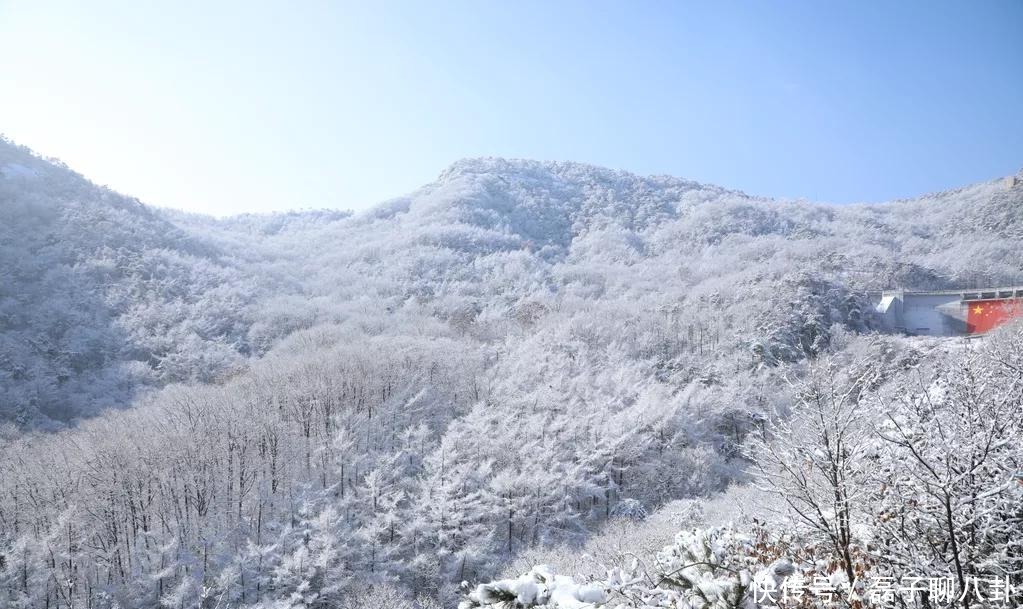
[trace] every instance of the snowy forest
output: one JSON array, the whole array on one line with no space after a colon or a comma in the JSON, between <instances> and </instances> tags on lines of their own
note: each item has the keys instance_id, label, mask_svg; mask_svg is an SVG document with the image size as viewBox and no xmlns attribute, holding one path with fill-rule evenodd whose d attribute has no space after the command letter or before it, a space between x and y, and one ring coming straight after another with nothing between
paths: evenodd
<instances>
[{"instance_id":1,"label":"snowy forest","mask_svg":"<svg viewBox=\"0 0 1023 609\"><path fill-rule=\"evenodd\" d=\"M0 607L7 609L386 609L881 607L1016 607L1023 604L1023 324L1011 324L979 338L928 338L884 332L869 293L887 288L938 289L1023 285L1023 175L882 204L835 205L769 199L673 177L647 177L580 164L486 158L457 161L428 186L363 212L311 211L216 218L154 207L89 182L70 168L0 140Z\"/></svg>"}]
</instances>

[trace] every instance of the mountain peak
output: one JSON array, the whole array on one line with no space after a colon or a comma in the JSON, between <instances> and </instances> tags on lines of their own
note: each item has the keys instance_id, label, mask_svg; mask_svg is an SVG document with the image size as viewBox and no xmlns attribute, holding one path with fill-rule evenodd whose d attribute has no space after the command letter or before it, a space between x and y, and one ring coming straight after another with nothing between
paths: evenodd
<instances>
[{"instance_id":1,"label":"mountain peak","mask_svg":"<svg viewBox=\"0 0 1023 609\"><path fill-rule=\"evenodd\" d=\"M701 184L692 180L666 175L643 175L625 170L615 169L593 164L569 161L557 161L485 156L464 158L454 162L439 175L438 182L447 182L465 176L490 176L509 181L532 181L543 178L574 182L581 184L639 184L644 183L652 187L662 188L667 187L706 188L720 189L719 187Z\"/></svg>"}]
</instances>

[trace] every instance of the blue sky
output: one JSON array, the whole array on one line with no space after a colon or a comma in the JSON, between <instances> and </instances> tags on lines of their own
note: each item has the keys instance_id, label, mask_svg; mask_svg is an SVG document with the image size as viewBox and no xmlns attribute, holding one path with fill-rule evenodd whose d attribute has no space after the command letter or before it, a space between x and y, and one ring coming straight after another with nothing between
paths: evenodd
<instances>
[{"instance_id":1,"label":"blue sky","mask_svg":"<svg viewBox=\"0 0 1023 609\"><path fill-rule=\"evenodd\" d=\"M362 208L421 186L458 158L488 155L582 161L644 173L667 173L763 195L841 202L889 200L1012 174L1023 166L1023 2L785 2L422 1L418 2L58 2L0 1L0 134L66 162L93 180L159 205L217 214L313 207Z\"/></svg>"}]
</instances>

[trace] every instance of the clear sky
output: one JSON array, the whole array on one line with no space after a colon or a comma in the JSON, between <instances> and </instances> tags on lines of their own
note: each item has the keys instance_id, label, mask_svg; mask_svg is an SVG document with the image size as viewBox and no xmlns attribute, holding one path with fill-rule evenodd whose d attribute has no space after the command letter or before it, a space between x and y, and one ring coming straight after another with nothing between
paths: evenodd
<instances>
[{"instance_id":1,"label":"clear sky","mask_svg":"<svg viewBox=\"0 0 1023 609\"><path fill-rule=\"evenodd\" d=\"M93 180L157 205L222 214L295 208L361 208L422 186L459 157L491 155L588 162L643 173L666 173L765 195L843 202L889 200L1012 174L1023 166L1023 1L719 2L423 0L406 2L199 2L0 0L0 132L44 155L58 157Z\"/></svg>"}]
</instances>

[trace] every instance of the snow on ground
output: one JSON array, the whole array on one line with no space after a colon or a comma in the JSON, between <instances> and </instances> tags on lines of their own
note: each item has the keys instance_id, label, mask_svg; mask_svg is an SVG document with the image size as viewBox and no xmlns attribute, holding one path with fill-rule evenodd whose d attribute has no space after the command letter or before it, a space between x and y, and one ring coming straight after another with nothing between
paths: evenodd
<instances>
[{"instance_id":1,"label":"snow on ground","mask_svg":"<svg viewBox=\"0 0 1023 609\"><path fill-rule=\"evenodd\" d=\"M489 605L513 600L518 606L526 607L550 605L562 609L586 609L601 605L607 601L605 591L596 584L577 584L572 577L555 574L549 566L539 565L517 578L500 580L480 585L469 595L469 599L459 605L460 609Z\"/></svg>"}]
</instances>

